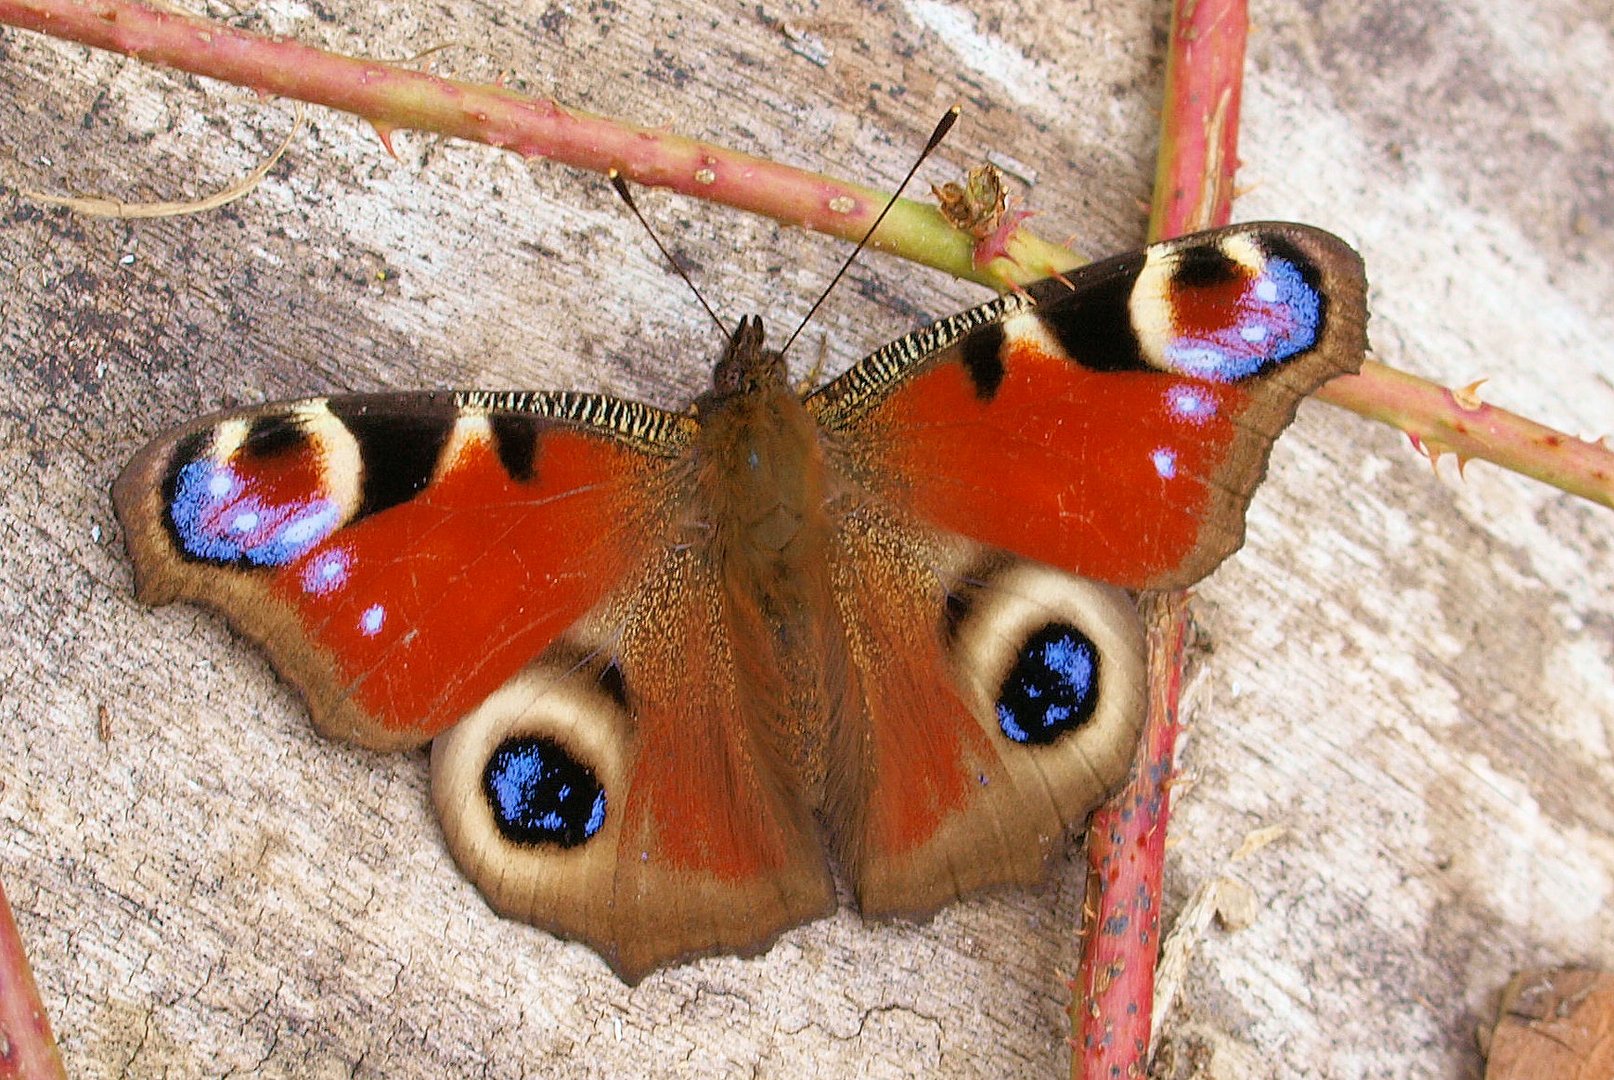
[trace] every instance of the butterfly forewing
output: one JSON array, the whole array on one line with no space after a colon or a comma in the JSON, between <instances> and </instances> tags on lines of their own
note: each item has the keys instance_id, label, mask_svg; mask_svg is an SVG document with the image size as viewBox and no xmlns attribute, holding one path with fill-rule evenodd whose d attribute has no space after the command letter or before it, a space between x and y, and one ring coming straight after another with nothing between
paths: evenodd
<instances>
[{"instance_id":1,"label":"butterfly forewing","mask_svg":"<svg viewBox=\"0 0 1614 1080\"><path fill-rule=\"evenodd\" d=\"M1135 589L1178 588L1202 577L1243 542L1243 515L1277 433L1292 419L1300 398L1328 379L1357 369L1365 350L1365 280L1357 254L1331 234L1293 224L1254 224L1205 233L1090 265L1063 278L1043 281L888 345L809 397L807 405L831 434L832 452L861 485L933 524L1088 577Z\"/></svg>"},{"instance_id":2,"label":"butterfly forewing","mask_svg":"<svg viewBox=\"0 0 1614 1080\"><path fill-rule=\"evenodd\" d=\"M502 398L423 393L314 399L217 414L171 433L144 448L120 477L113 494L136 568L139 595L150 604L185 598L213 606L265 647L279 671L303 691L322 732L376 748L418 745L463 717L665 543L684 419L638 406L570 394ZM592 416L621 408L632 415L614 424L592 421Z\"/></svg>"}]
</instances>

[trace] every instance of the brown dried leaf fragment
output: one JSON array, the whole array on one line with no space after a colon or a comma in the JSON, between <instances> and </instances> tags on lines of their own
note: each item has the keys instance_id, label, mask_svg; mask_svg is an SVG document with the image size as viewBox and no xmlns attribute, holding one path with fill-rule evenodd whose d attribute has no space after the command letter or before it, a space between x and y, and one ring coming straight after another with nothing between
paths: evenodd
<instances>
[{"instance_id":1,"label":"brown dried leaf fragment","mask_svg":"<svg viewBox=\"0 0 1614 1080\"><path fill-rule=\"evenodd\" d=\"M1521 972L1504 989L1498 1020L1488 1039L1486 1080L1531 1080L1548 1076L1561 1080L1607 1080L1614 1075L1614 973L1578 968Z\"/></svg>"}]
</instances>

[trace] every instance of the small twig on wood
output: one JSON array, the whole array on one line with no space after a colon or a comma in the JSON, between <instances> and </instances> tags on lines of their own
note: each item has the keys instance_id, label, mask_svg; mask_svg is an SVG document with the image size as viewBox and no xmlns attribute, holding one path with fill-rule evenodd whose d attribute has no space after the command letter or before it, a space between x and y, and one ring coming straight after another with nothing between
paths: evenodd
<instances>
[{"instance_id":1,"label":"small twig on wood","mask_svg":"<svg viewBox=\"0 0 1614 1080\"><path fill-rule=\"evenodd\" d=\"M20 192L27 198L46 205L60 206L86 216L131 219L161 218L201 213L226 205L254 190L286 152L293 141L306 125L305 111L301 103L296 103L294 124L285 138L269 156L240 180L213 194L191 201L161 201L146 203L126 203L119 200L94 196L64 196L28 190Z\"/></svg>"}]
</instances>

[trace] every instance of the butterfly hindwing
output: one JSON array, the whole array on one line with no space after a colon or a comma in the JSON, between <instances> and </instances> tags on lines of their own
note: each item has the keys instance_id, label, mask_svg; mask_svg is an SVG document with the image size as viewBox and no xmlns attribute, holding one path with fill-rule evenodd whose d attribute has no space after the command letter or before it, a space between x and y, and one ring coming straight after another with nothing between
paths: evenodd
<instances>
[{"instance_id":1,"label":"butterfly hindwing","mask_svg":"<svg viewBox=\"0 0 1614 1080\"><path fill-rule=\"evenodd\" d=\"M837 606L845 625L861 708L851 711L858 757L839 796L846 808L831 815L841 857L865 914L925 916L952 900L991 886L1039 881L1064 839L1127 774L1142 718L1145 658L1135 607L1122 591L864 507L846 521L837 539Z\"/></svg>"},{"instance_id":2,"label":"butterfly hindwing","mask_svg":"<svg viewBox=\"0 0 1614 1080\"><path fill-rule=\"evenodd\" d=\"M1303 225L1246 224L1161 244L1046 280L897 340L808 397L808 409L824 424L840 466L864 485L932 524L1092 578L1134 589L1178 588L1201 578L1242 543L1244 513L1277 434L1292 418L1300 398L1330 378L1357 369L1365 348L1365 281L1359 256L1335 236Z\"/></svg>"},{"instance_id":3,"label":"butterfly hindwing","mask_svg":"<svg viewBox=\"0 0 1614 1080\"><path fill-rule=\"evenodd\" d=\"M579 395L478 396L422 393L314 399L213 415L167 435L144 448L115 484L114 497L136 568L138 595L149 604L187 598L213 607L265 647L278 670L306 694L316 724L328 735L376 747L418 745L458 720L588 610L663 541L682 419L656 410Z\"/></svg>"},{"instance_id":4,"label":"butterfly hindwing","mask_svg":"<svg viewBox=\"0 0 1614 1080\"><path fill-rule=\"evenodd\" d=\"M765 735L765 702L735 667L739 652L714 566L699 545L661 553L549 650L433 746L433 795L451 852L496 910L593 946L627 982L673 961L716 951L746 954L761 951L785 929L832 912L836 900L823 847L803 794Z\"/></svg>"}]
</instances>

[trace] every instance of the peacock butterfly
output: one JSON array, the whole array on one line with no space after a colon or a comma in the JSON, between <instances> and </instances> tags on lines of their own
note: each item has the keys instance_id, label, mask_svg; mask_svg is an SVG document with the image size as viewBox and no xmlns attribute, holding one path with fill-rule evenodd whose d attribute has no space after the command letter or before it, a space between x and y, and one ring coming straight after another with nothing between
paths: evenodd
<instances>
[{"instance_id":1,"label":"peacock butterfly","mask_svg":"<svg viewBox=\"0 0 1614 1080\"><path fill-rule=\"evenodd\" d=\"M921 916L986 886L1037 881L1055 847L1127 773L1143 708L1145 648L1129 591L1186 587L1242 544L1244 514L1276 436L1311 389L1359 366L1365 347L1365 281L1359 256L1335 236L1302 225L1241 225L1155 245L998 298L898 339L802 397L754 317L742 321L714 369L713 388L682 413L584 392L405 393L327 397L215 414L160 437L136 455L113 489L143 602L204 602L263 645L279 672L302 690L322 733L378 749L432 745L432 795L452 854L496 910L590 945L627 981L696 954L760 952L785 930L834 910L831 857L846 874L864 914Z\"/></svg>"}]
</instances>

